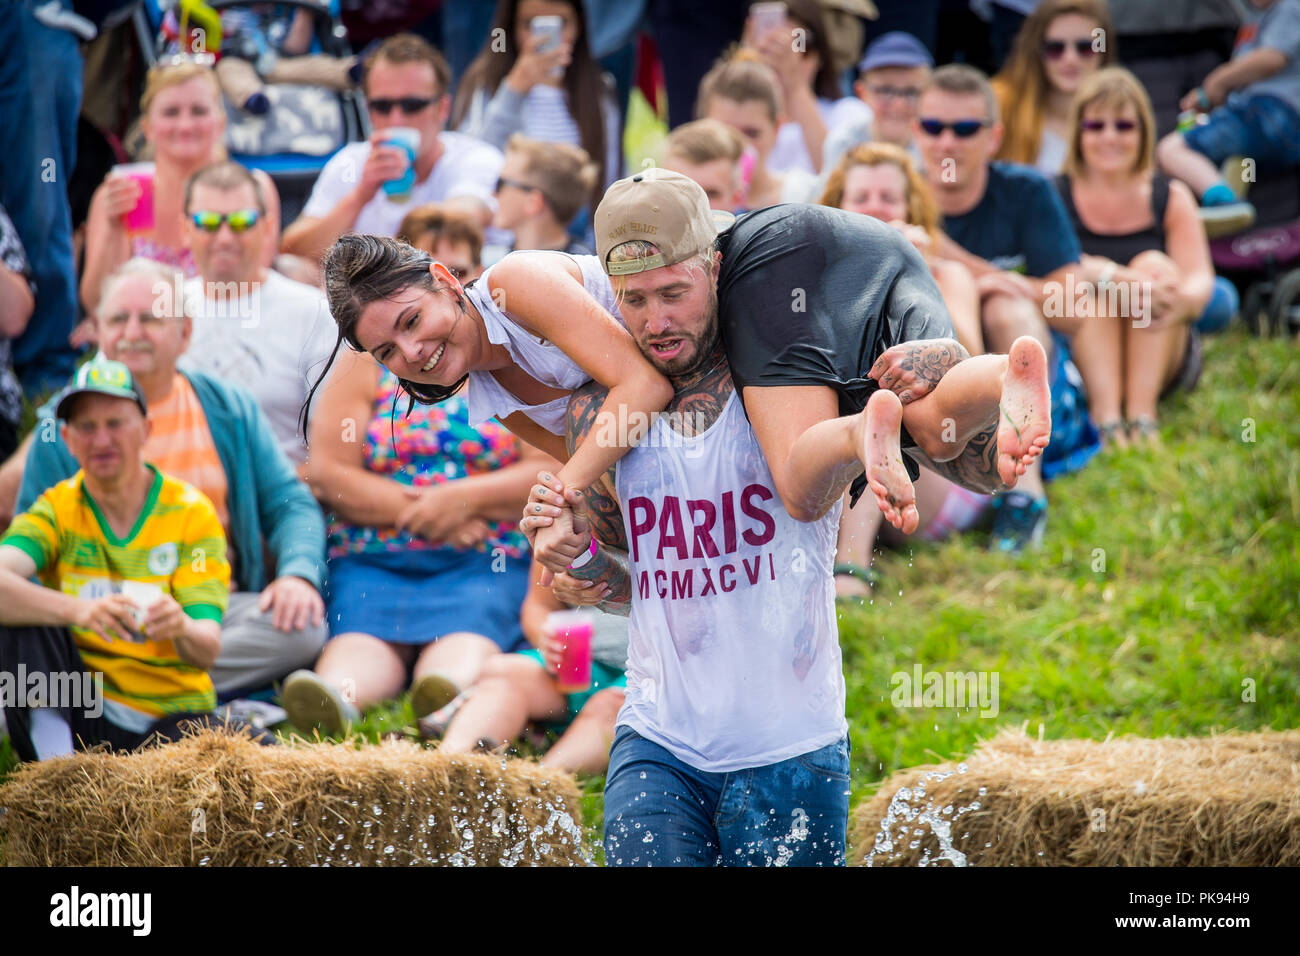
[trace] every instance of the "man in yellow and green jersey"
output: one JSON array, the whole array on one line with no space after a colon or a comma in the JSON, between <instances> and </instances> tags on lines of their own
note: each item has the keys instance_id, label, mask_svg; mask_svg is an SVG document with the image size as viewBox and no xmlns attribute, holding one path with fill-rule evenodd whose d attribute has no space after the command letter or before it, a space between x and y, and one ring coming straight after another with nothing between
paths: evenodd
<instances>
[{"instance_id":1,"label":"man in yellow and green jersey","mask_svg":"<svg viewBox=\"0 0 1300 956\"><path fill-rule=\"evenodd\" d=\"M56 403L63 438L81 468L74 476L46 490L29 510L17 516L0 542L0 698L16 751L24 760L43 759L106 741L116 748L132 748L153 737L173 740L194 723L214 725L215 692L207 671L220 650L220 622L227 605L230 575L224 533L211 502L193 487L161 473L142 458L150 426L143 394L125 365L102 359L83 365Z\"/></svg>"}]
</instances>

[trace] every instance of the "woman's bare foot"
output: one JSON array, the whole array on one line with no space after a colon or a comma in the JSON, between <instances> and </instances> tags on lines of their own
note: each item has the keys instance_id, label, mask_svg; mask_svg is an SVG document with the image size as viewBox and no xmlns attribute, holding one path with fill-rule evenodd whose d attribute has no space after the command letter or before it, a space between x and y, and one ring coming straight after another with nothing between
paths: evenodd
<instances>
[{"instance_id":1,"label":"woman's bare foot","mask_svg":"<svg viewBox=\"0 0 1300 956\"><path fill-rule=\"evenodd\" d=\"M1141 415L1127 419L1129 443L1136 446L1158 446L1160 441L1158 420L1153 416Z\"/></svg>"},{"instance_id":2,"label":"woman's bare foot","mask_svg":"<svg viewBox=\"0 0 1300 956\"><path fill-rule=\"evenodd\" d=\"M1046 355L1040 343L1031 336L1021 336L1013 344L1009 353L1000 402L1000 418L997 436L998 457L997 466L1001 481L1009 488L1015 485L1018 478L1049 443L1051 428L1051 403L1048 382Z\"/></svg>"},{"instance_id":3,"label":"woman's bare foot","mask_svg":"<svg viewBox=\"0 0 1300 956\"><path fill-rule=\"evenodd\" d=\"M864 420L861 455L870 489L875 494L878 506L887 521L905 534L911 534L918 526L919 516L915 506L915 493L902 458L899 435L902 422L902 403L892 391L881 388L872 394L863 412Z\"/></svg>"},{"instance_id":4,"label":"woman's bare foot","mask_svg":"<svg viewBox=\"0 0 1300 956\"><path fill-rule=\"evenodd\" d=\"M1110 421L1102 422L1097 425L1102 449L1113 448L1121 450L1127 448L1129 444L1125 423L1120 419L1115 419Z\"/></svg>"}]
</instances>

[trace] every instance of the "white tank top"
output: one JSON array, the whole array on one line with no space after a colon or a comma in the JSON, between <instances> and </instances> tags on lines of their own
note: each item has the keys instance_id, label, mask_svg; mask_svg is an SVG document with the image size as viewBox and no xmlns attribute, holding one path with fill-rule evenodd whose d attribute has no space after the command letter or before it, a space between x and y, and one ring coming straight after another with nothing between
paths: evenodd
<instances>
[{"instance_id":1,"label":"white tank top","mask_svg":"<svg viewBox=\"0 0 1300 956\"><path fill-rule=\"evenodd\" d=\"M617 464L616 487L628 536L633 595L629 634L626 701L617 720L669 750L680 760L704 772L725 772L775 763L834 743L846 733L844 684L835 609L832 571L841 504L817 522L801 523L788 516L738 396L733 391L717 421L703 434L684 438L661 416L646 437Z\"/></svg>"},{"instance_id":2,"label":"white tank top","mask_svg":"<svg viewBox=\"0 0 1300 956\"><path fill-rule=\"evenodd\" d=\"M489 342L506 347L516 365L539 382L551 387L572 391L592 378L556 346L521 327L509 314L498 307L491 295L489 281L490 267L465 294L481 313ZM568 397L562 397L540 405L528 405L504 388L489 371L470 371L467 396L471 425L477 425L494 417L502 419L516 411L522 411L535 422L555 434L563 436ZM581 269L584 287L600 306L623 324L609 280L596 256L569 256Z\"/></svg>"}]
</instances>

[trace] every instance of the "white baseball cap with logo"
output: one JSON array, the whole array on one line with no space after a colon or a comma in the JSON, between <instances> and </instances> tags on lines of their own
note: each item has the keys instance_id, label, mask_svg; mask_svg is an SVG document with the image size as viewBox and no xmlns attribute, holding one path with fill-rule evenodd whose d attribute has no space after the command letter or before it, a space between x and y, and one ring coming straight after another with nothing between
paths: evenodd
<instances>
[{"instance_id":1,"label":"white baseball cap with logo","mask_svg":"<svg viewBox=\"0 0 1300 956\"><path fill-rule=\"evenodd\" d=\"M609 187L594 214L594 228L600 261L607 274L613 276L633 274L678 263L711 249L717 235L731 226L736 218L730 212L711 210L705 191L695 181L679 173L655 167L616 182ZM615 247L635 239L651 243L659 250L657 254L611 263L608 256Z\"/></svg>"}]
</instances>

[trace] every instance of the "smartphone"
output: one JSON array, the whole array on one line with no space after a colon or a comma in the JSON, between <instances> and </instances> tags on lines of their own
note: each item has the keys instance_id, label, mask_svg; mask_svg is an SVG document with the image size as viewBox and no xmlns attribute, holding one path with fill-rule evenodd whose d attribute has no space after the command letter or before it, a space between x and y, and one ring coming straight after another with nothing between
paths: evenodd
<instances>
[{"instance_id":1,"label":"smartphone","mask_svg":"<svg viewBox=\"0 0 1300 956\"><path fill-rule=\"evenodd\" d=\"M787 5L783 2L759 2L752 5L749 12L752 21L755 41L770 32L784 27L787 19Z\"/></svg>"},{"instance_id":2,"label":"smartphone","mask_svg":"<svg viewBox=\"0 0 1300 956\"><path fill-rule=\"evenodd\" d=\"M564 24L564 18L558 15L534 16L530 21L530 31L532 36L544 38L537 48L538 53L549 53L558 48L562 40L562 35Z\"/></svg>"}]
</instances>

